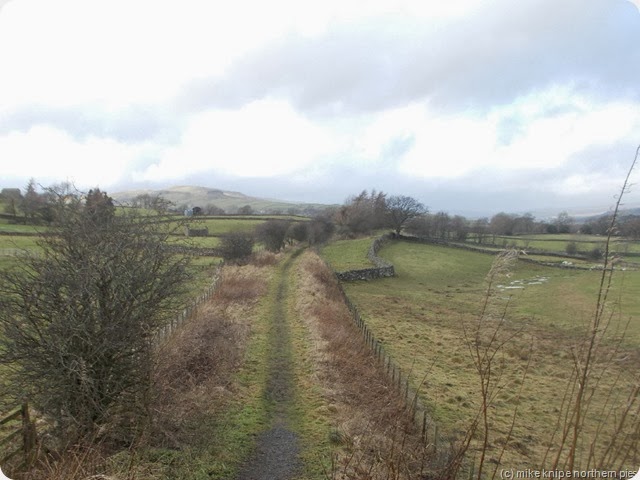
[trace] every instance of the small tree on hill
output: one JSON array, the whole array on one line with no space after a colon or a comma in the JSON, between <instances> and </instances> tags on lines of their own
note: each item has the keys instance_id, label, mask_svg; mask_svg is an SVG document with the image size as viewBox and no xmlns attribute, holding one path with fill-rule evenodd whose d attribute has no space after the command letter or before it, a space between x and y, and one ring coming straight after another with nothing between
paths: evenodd
<instances>
[{"instance_id":1,"label":"small tree on hill","mask_svg":"<svg viewBox=\"0 0 640 480\"><path fill-rule=\"evenodd\" d=\"M108 204L106 195L95 191L87 205L79 196L53 196L56 222L52 234L40 238L41 251L36 255L26 256L12 268L0 271L0 362L15 372L16 390L28 393L36 407L55 421L70 439L94 433L102 426L126 426L128 434L140 419L145 418L152 365L152 343L156 330L174 315L185 287L188 258L177 255L166 245L170 230L151 216L140 216L131 211L107 218L93 207Z\"/></svg>"}]
</instances>

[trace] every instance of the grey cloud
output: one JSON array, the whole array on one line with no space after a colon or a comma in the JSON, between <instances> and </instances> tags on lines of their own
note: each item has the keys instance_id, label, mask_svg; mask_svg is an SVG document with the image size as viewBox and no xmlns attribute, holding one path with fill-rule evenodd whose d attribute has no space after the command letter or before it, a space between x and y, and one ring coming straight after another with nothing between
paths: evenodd
<instances>
[{"instance_id":1,"label":"grey cloud","mask_svg":"<svg viewBox=\"0 0 640 480\"><path fill-rule=\"evenodd\" d=\"M169 120L168 116L156 108L138 105L133 105L114 112L108 112L100 107L90 105L59 108L45 106L31 105L0 115L0 134L6 134L15 131L25 132L38 125L50 126L64 131L77 140L82 141L91 136L102 138L111 138L126 143L136 143L148 140L154 140L162 142L172 142L178 140L179 132L177 122Z\"/></svg>"},{"instance_id":2,"label":"grey cloud","mask_svg":"<svg viewBox=\"0 0 640 480\"><path fill-rule=\"evenodd\" d=\"M188 110L212 107L231 108L267 96L284 97L293 101L297 108L305 112L328 115L374 111L402 105L414 100L427 100L442 109L482 108L511 101L520 95L557 84L567 84L588 95L609 98L629 97L640 98L637 80L640 68L640 39L640 13L627 0L594 0L587 2L576 0L528 0L521 2L502 0L480 11L476 16L440 29L421 24L415 19L399 17L380 18L356 25L337 25L321 36L309 38L290 35L245 56L224 77L203 79L193 83L177 102Z\"/></svg>"}]
</instances>

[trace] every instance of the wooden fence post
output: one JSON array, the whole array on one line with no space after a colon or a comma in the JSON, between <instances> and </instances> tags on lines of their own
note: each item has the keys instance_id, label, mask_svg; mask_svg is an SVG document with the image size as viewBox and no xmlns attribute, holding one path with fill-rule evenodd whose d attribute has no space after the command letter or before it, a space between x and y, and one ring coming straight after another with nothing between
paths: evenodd
<instances>
[{"instance_id":1,"label":"wooden fence post","mask_svg":"<svg viewBox=\"0 0 640 480\"><path fill-rule=\"evenodd\" d=\"M27 401L24 401L21 408L23 437L23 445L25 457L25 463L28 468L34 460L34 458L37 436L35 428L35 424L31 421L29 413L29 406Z\"/></svg>"},{"instance_id":2,"label":"wooden fence post","mask_svg":"<svg viewBox=\"0 0 640 480\"><path fill-rule=\"evenodd\" d=\"M423 412L422 427L422 437L424 442L426 443L427 431L427 415L426 411Z\"/></svg>"}]
</instances>

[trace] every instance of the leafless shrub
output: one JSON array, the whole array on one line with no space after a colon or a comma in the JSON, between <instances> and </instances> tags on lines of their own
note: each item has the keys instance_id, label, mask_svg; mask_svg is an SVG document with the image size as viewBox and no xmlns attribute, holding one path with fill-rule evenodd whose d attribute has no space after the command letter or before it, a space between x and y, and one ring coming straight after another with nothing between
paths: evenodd
<instances>
[{"instance_id":1,"label":"leafless shrub","mask_svg":"<svg viewBox=\"0 0 640 480\"><path fill-rule=\"evenodd\" d=\"M132 211L123 211L116 216L111 205L99 214L78 196L65 191L50 193L55 200L51 207L55 214L54 233L40 237L41 252L37 255L26 256L14 268L0 270L0 361L14 371L15 391L23 391L39 411L55 421L60 439L73 442L84 436L91 437L97 432L108 434L118 443L133 441L147 412L145 400L149 387L152 339L157 328L164 324L182 302L186 284L188 257L174 253L168 243L172 228L152 216L144 216ZM100 201L105 205L103 195L99 194Z\"/></svg>"}]
</instances>

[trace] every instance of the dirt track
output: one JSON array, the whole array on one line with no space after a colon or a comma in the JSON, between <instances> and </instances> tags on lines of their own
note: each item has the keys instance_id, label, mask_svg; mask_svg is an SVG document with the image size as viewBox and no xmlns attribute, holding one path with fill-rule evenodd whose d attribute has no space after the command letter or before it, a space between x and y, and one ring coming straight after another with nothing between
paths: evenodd
<instances>
[{"instance_id":1,"label":"dirt track","mask_svg":"<svg viewBox=\"0 0 640 480\"><path fill-rule=\"evenodd\" d=\"M272 313L269 341L269 366L270 372L266 388L265 395L270 404L272 417L271 427L256 438L256 444L254 452L241 468L236 480L285 480L294 478L301 472L302 464L298 457L300 451L298 437L289 427L289 411L292 399L293 384L290 331L287 321L285 304L287 296L291 266L297 255L293 254L284 264L277 291L275 306Z\"/></svg>"}]
</instances>

